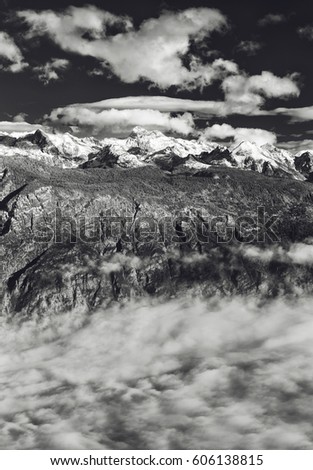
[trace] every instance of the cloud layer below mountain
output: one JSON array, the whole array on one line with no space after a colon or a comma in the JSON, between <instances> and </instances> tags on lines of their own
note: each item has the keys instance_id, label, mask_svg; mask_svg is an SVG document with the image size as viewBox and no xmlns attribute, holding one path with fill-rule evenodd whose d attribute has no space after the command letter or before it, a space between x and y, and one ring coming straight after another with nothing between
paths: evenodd
<instances>
[{"instance_id":1,"label":"cloud layer below mountain","mask_svg":"<svg viewBox=\"0 0 313 470\"><path fill-rule=\"evenodd\" d=\"M209 305L193 299L157 304L143 301L139 304L129 303L123 307L101 310L92 316L77 311L67 315L51 318L48 311L44 323L30 322L21 327L1 325L0 367L1 373L0 404L1 433L0 442L1 448L130 449L224 449L251 449L255 448L312 449L313 416L311 407L313 362L311 299L288 305L280 300L259 308L250 300L211 301Z\"/></svg>"}]
</instances>

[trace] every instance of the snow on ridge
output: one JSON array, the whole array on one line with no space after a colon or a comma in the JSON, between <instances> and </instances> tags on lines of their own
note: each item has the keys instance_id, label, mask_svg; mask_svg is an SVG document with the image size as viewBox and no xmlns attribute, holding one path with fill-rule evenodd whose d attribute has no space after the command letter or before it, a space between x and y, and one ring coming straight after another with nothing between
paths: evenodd
<instances>
[{"instance_id":1,"label":"snow on ridge","mask_svg":"<svg viewBox=\"0 0 313 470\"><path fill-rule=\"evenodd\" d=\"M3 140L0 144L2 154L12 157L23 156L39 160L54 166L67 167L77 167L83 163L88 162L90 158L96 159L98 153L104 150L117 157L117 164L122 167L133 167L154 164L155 156L171 159L173 155L186 160L185 166L196 170L210 166L211 159L210 154L216 151L217 158L213 158L213 164L257 171L268 174L278 171L289 174L296 178L301 179L301 175L296 171L294 157L286 150L267 144L260 146L248 141L243 141L229 148L214 142L192 139L188 140L180 137L167 136L158 130L152 131L139 127L135 127L129 136L124 139L112 137L99 140L93 137L78 137L68 132L64 133L50 133L41 129L33 132L13 134L1 133ZM12 141L6 137L14 137L17 142ZM201 160L205 155L209 155L207 160ZM192 160L187 160L190 155L196 158ZM223 152L230 152L224 158Z\"/></svg>"}]
</instances>

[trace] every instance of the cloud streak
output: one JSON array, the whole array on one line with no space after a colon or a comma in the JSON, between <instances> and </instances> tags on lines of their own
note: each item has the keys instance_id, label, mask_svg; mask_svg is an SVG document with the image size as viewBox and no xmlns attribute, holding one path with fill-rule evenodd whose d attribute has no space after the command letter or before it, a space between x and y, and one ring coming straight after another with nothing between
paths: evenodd
<instances>
[{"instance_id":1,"label":"cloud streak","mask_svg":"<svg viewBox=\"0 0 313 470\"><path fill-rule=\"evenodd\" d=\"M285 116L290 118L292 122L296 122L309 121L313 120L313 106L305 106L307 107L291 108L281 107L269 112L266 114L279 115Z\"/></svg>"},{"instance_id":2,"label":"cloud streak","mask_svg":"<svg viewBox=\"0 0 313 470\"><path fill-rule=\"evenodd\" d=\"M227 71L228 76L224 78L221 85L225 96L225 101L200 101L157 96L144 96L109 99L93 103L78 103L54 109L46 118L52 122L74 126L89 127L96 135L101 134L125 135L135 126L139 125L151 129L155 129L187 135L194 131L194 120L191 111L201 117L224 116L235 114L254 115L271 113L260 109L268 98L279 98L283 99L293 96L298 96L300 91L296 83L296 76L278 77L271 73L264 71L260 75L248 76L239 72L236 66L231 62L217 59L214 66L224 72ZM185 113L174 118L170 113Z\"/></svg>"},{"instance_id":3,"label":"cloud streak","mask_svg":"<svg viewBox=\"0 0 313 470\"><path fill-rule=\"evenodd\" d=\"M84 105L78 106L70 106L63 108L57 108L47 117L48 121L56 125L77 126L80 132L89 132L99 137L110 136L121 136L128 135L135 126L143 126L147 129L180 134L187 135L193 132L195 128L193 117L190 113L184 113L176 117L171 116L171 114L151 109L124 109L120 110L112 108L99 111Z\"/></svg>"},{"instance_id":4,"label":"cloud streak","mask_svg":"<svg viewBox=\"0 0 313 470\"><path fill-rule=\"evenodd\" d=\"M272 248L263 249L253 246L243 249L243 254L247 257L253 259L260 259L261 261L268 262L274 261L274 260L282 262L296 265L311 266L313 265L313 246L312 241L308 240L307 243L300 242L292 244L288 249L285 249L280 246Z\"/></svg>"},{"instance_id":5,"label":"cloud streak","mask_svg":"<svg viewBox=\"0 0 313 470\"><path fill-rule=\"evenodd\" d=\"M38 129L43 129L43 126L42 126L38 124L31 124L25 121L21 115L17 115L13 120L14 121L0 121L0 132L5 133L11 134L12 133L19 133L30 132L34 131Z\"/></svg>"}]
</instances>

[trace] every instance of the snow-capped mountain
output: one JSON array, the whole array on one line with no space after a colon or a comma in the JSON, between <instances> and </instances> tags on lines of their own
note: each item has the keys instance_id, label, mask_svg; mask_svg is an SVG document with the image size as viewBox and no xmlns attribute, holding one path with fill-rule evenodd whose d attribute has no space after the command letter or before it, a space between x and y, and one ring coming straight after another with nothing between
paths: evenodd
<instances>
[{"instance_id":1,"label":"snow-capped mountain","mask_svg":"<svg viewBox=\"0 0 313 470\"><path fill-rule=\"evenodd\" d=\"M215 143L197 140L189 140L181 138L177 138L166 136L161 131L148 131L141 127L137 126L133 130L128 139L126 139L125 144L126 148L139 148L143 153L150 154L162 151L165 149L171 149L172 152L181 157L184 158L190 155L199 155L203 152L210 152L216 148L217 144Z\"/></svg>"},{"instance_id":2,"label":"snow-capped mountain","mask_svg":"<svg viewBox=\"0 0 313 470\"><path fill-rule=\"evenodd\" d=\"M106 139L101 142L106 145L105 149L89 156L89 161L83 164L83 168L98 167L105 167L116 165L123 167L133 166L141 166L151 164L158 166L163 170L178 172L183 169L196 170L204 170L211 166L224 166L256 171L268 176L287 177L298 179L304 179L303 175L296 170L294 159L288 151L280 149L268 144L261 146L245 141L234 147L229 149L216 143L199 140L190 140L165 136L159 131L148 131L137 126L126 140Z\"/></svg>"},{"instance_id":3,"label":"snow-capped mountain","mask_svg":"<svg viewBox=\"0 0 313 470\"><path fill-rule=\"evenodd\" d=\"M208 167L208 162L204 159L213 153L220 154L226 151L226 147L220 146L216 143L199 140L190 140L165 136L161 131L148 131L141 127L135 127L130 135L127 139L105 139L100 142L105 146L100 151L89 156L89 160L81 166L85 168L96 167L105 167L112 166L112 163L122 167L130 167L143 166L148 164L157 166L164 170L173 171L178 168L185 167L190 169L199 170Z\"/></svg>"},{"instance_id":4,"label":"snow-capped mountain","mask_svg":"<svg viewBox=\"0 0 313 470\"><path fill-rule=\"evenodd\" d=\"M41 161L50 165L66 168L80 167L84 169L89 168L108 168L116 166L123 168L133 168L150 165L172 173L205 171L212 166L223 166L255 171L268 176L287 177L302 180L309 177L313 170L313 153L306 152L294 157L287 151L267 144L260 146L247 141L242 142L238 145L228 148L215 143L202 140L191 140L167 136L159 131L148 131L141 127L136 127L127 139L109 138L98 140L92 137L79 138L68 133L62 134L50 133L39 130L35 132L11 135L4 133L0 134L0 151L2 155L14 158L20 157L26 157Z\"/></svg>"},{"instance_id":5,"label":"snow-capped mountain","mask_svg":"<svg viewBox=\"0 0 313 470\"><path fill-rule=\"evenodd\" d=\"M231 155L237 168L248 169L262 173L268 176L280 176L289 175L297 179L303 179L296 170L294 158L290 154L288 151L274 147L273 145L267 144L258 147L255 143L245 141L231 149Z\"/></svg>"},{"instance_id":6,"label":"snow-capped mountain","mask_svg":"<svg viewBox=\"0 0 313 470\"><path fill-rule=\"evenodd\" d=\"M78 138L68 133L62 134L58 134L48 133L38 129L38 130L32 133L23 133L11 135L4 133L0 133L0 150L3 155L15 157L18 156L24 156L38 160L54 166L67 167L75 167L79 164L88 159L88 155L92 152L99 150L101 146L100 142L93 138Z\"/></svg>"}]
</instances>

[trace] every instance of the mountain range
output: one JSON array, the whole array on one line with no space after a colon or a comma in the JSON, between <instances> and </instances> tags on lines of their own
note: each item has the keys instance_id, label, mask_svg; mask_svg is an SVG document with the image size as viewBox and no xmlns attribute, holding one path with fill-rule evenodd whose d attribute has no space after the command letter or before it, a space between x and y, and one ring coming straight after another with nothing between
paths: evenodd
<instances>
[{"instance_id":1,"label":"mountain range","mask_svg":"<svg viewBox=\"0 0 313 470\"><path fill-rule=\"evenodd\" d=\"M312 270L304 255L294 264L294 249L310 250L313 231L312 153L306 152L293 156L284 150L267 145L260 146L246 141L229 148L210 142L169 137L159 132L135 128L127 139L110 139L80 138L67 134L53 134L38 130L32 133L0 135L0 223L2 283L1 298L3 316L21 319L80 308L91 311L99 306L135 297L152 296L170 298L188 294L202 297L251 294L266 298L282 295L306 295L312 293Z\"/></svg>"},{"instance_id":2,"label":"mountain range","mask_svg":"<svg viewBox=\"0 0 313 470\"><path fill-rule=\"evenodd\" d=\"M39 130L32 133L14 134L0 134L0 151L2 155L9 156L16 158L20 156L34 159L55 166L63 168L110 168L115 166L122 168L137 168L148 165L158 167L162 170L174 173L184 173L203 174L213 166L221 166L256 171L267 176L287 177L299 180L312 179L313 165L313 154L309 151L303 151L293 156L287 151L268 144L259 146L254 143L247 141L228 147L204 140L190 140L166 136L161 131L148 131L141 127L135 127L127 139L108 138L100 140L92 137L79 138L68 133L63 134L49 133Z\"/></svg>"}]
</instances>

